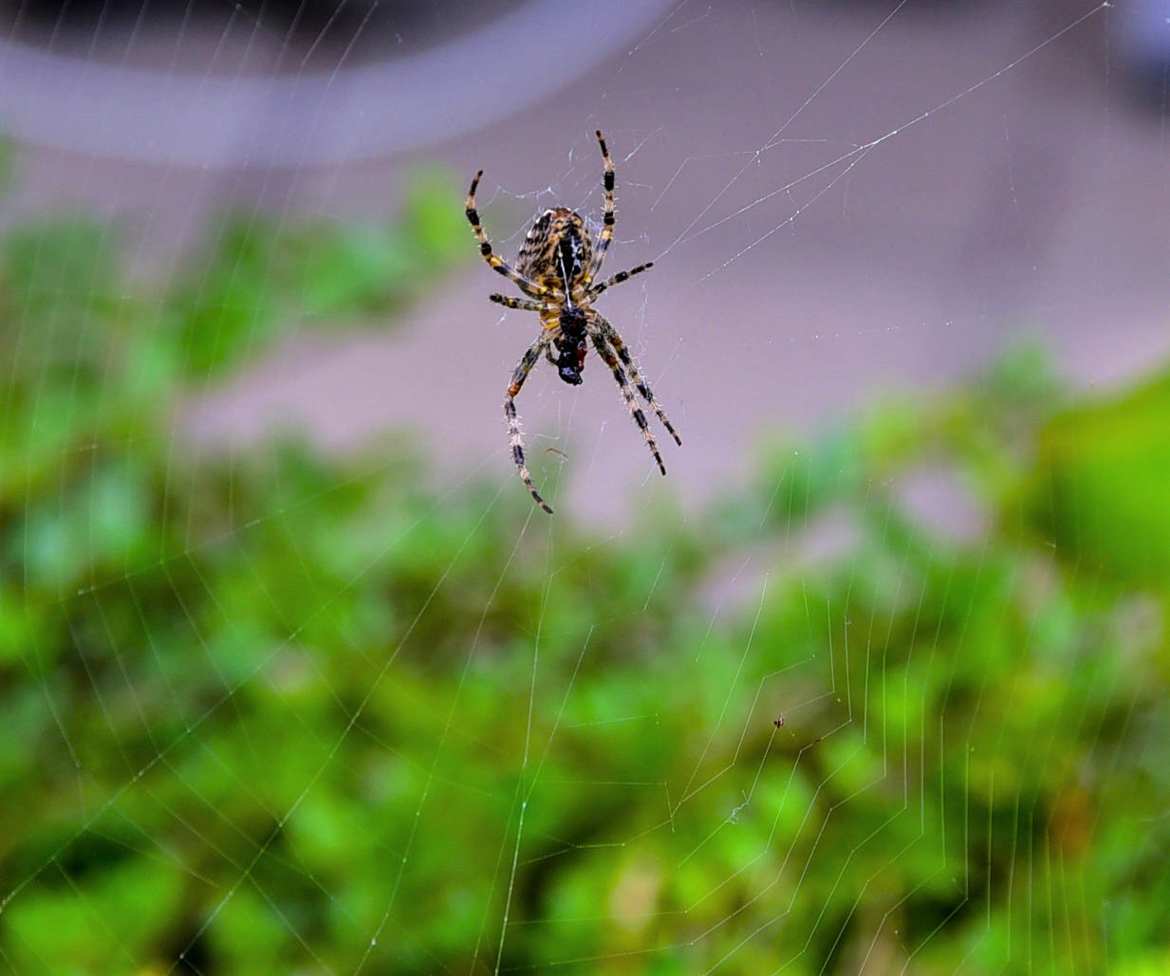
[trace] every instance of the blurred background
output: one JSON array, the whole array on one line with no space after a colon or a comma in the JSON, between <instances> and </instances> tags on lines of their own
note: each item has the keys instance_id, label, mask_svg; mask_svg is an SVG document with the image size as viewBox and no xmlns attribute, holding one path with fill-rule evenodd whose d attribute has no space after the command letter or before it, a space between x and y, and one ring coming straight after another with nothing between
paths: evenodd
<instances>
[{"instance_id":1,"label":"blurred background","mask_svg":"<svg viewBox=\"0 0 1170 976\"><path fill-rule=\"evenodd\" d=\"M0 714L0 972L68 974L257 973L1170 973L1170 583L1170 331L1170 1L812 0L728 2L285 0L3 0L0 15ZM618 222L607 274L653 259L655 268L601 299L684 438L659 477L606 369L591 358L577 388L540 363L518 400L534 476L558 514L538 512L514 474L500 402L513 368L537 331L537 317L488 303L501 280L483 264L462 212L468 178L484 168L478 211L498 251L511 256L541 211L568 205L599 225L602 168L593 129L604 128L617 166Z\"/></svg>"}]
</instances>

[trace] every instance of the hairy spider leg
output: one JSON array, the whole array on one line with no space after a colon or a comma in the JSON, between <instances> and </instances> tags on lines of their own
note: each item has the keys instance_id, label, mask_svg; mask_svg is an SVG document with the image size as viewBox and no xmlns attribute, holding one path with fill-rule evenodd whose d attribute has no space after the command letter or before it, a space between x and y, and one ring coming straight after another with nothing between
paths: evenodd
<instances>
[{"instance_id":1,"label":"hairy spider leg","mask_svg":"<svg viewBox=\"0 0 1170 976\"><path fill-rule=\"evenodd\" d=\"M518 310L542 312L547 311L550 306L545 302L527 301L495 293L488 296L490 301L508 308Z\"/></svg>"},{"instance_id":2,"label":"hairy spider leg","mask_svg":"<svg viewBox=\"0 0 1170 976\"><path fill-rule=\"evenodd\" d=\"M544 500L534 485L527 467L524 454L522 436L514 399L519 393L532 368L545 350L549 340L546 335L542 335L525 353L514 371L511 383L507 389L504 404L504 410L507 420L511 451L521 479L538 505L548 514L553 514L553 510Z\"/></svg>"},{"instance_id":3,"label":"hairy spider leg","mask_svg":"<svg viewBox=\"0 0 1170 976\"><path fill-rule=\"evenodd\" d=\"M608 344L604 333L597 328L589 329L589 334L598 353L610 368L617 383L632 417L642 431L648 447L656 461L661 473L665 476L666 470L655 440L642 410L638 405L633 391L618 359Z\"/></svg>"},{"instance_id":4,"label":"hairy spider leg","mask_svg":"<svg viewBox=\"0 0 1170 976\"><path fill-rule=\"evenodd\" d=\"M603 184L604 197L603 210L603 224L594 253L593 266L588 276L587 284L600 273L606 253L614 236L615 212L615 199L614 195L615 179L615 168L601 130L597 130L596 135L601 151L604 163Z\"/></svg>"},{"instance_id":5,"label":"hairy spider leg","mask_svg":"<svg viewBox=\"0 0 1170 976\"><path fill-rule=\"evenodd\" d=\"M480 169L472 180L465 204L465 214L479 243L480 251L485 260L494 270L510 279L526 294L534 298L539 298L547 293L547 289L542 285L528 278L517 271L495 253L481 225L476 205L476 191L483 173Z\"/></svg>"},{"instance_id":6,"label":"hairy spider leg","mask_svg":"<svg viewBox=\"0 0 1170 976\"><path fill-rule=\"evenodd\" d=\"M588 294L591 301L614 285L622 283L634 276L645 271L649 270L654 267L654 262L648 262L644 264L637 266L627 271L623 271L616 274L606 281L591 288Z\"/></svg>"},{"instance_id":7,"label":"hairy spider leg","mask_svg":"<svg viewBox=\"0 0 1170 976\"><path fill-rule=\"evenodd\" d=\"M595 312L593 313L604 336L614 349L641 396L652 408L660 421L679 446L682 446L682 441L645 379L640 373L624 342L615 328L605 319Z\"/></svg>"}]
</instances>

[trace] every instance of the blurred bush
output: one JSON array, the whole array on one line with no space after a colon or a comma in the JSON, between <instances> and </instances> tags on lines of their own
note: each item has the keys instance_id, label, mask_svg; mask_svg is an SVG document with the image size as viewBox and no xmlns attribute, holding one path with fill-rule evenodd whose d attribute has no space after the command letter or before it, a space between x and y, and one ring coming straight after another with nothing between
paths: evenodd
<instances>
[{"instance_id":1,"label":"blurred bush","mask_svg":"<svg viewBox=\"0 0 1170 976\"><path fill-rule=\"evenodd\" d=\"M754 484L686 523L665 503L644 531L600 542L560 516L536 533L524 492L479 482L438 494L417 458L383 454L329 461L289 442L233 459L190 454L172 431L173 408L192 380L245 364L286 328L376 312L378 322L415 296L422 280L471 249L454 191L422 184L397 224L362 228L227 221L174 288L147 296L123 280L109 229L72 220L14 230L0 249L0 340L6 372L0 430L0 714L0 971L63 974L548 971L656 973L865 972L1166 972L1170 899L1170 707L1167 703L1170 508L1165 499L1170 385L1162 378L1103 402L1082 402L1061 388L1034 354L1019 354L966 388L935 400L892 403L814 443L770 448ZM915 514L908 487L923 474L943 478L978 515L966 537ZM750 552L767 572L747 582L735 571Z\"/></svg>"}]
</instances>

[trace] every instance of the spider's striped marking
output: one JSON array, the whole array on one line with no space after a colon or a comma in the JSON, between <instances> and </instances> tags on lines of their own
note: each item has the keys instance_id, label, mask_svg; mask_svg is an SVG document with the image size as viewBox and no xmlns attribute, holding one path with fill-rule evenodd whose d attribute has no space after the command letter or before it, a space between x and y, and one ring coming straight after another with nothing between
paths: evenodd
<instances>
[{"instance_id":1,"label":"spider's striped marking","mask_svg":"<svg viewBox=\"0 0 1170 976\"><path fill-rule=\"evenodd\" d=\"M531 370L547 346L549 340L544 334L528 349L514 371L512 381L507 390L504 405L505 415L507 419L511 452L520 477L535 501L546 513L553 514L553 510L544 500L534 485L525 460L521 428L514 401Z\"/></svg>"},{"instance_id":2,"label":"spider's striped marking","mask_svg":"<svg viewBox=\"0 0 1170 976\"><path fill-rule=\"evenodd\" d=\"M655 412L658 418L679 447L683 445L681 439L654 395L649 385L641 375L624 342L610 323L598 314L594 313L603 335L614 349L638 391Z\"/></svg>"},{"instance_id":3,"label":"spider's striped marking","mask_svg":"<svg viewBox=\"0 0 1170 976\"><path fill-rule=\"evenodd\" d=\"M489 295L489 300L493 302L511 309L542 312L548 310L549 306L545 303L518 299L496 293Z\"/></svg>"},{"instance_id":4,"label":"spider's striped marking","mask_svg":"<svg viewBox=\"0 0 1170 976\"><path fill-rule=\"evenodd\" d=\"M615 214L615 169L606 142L600 129L595 134L601 150L604 168L603 181L603 225L599 238L590 275L590 280L600 272L606 253L614 236Z\"/></svg>"},{"instance_id":5,"label":"spider's striped marking","mask_svg":"<svg viewBox=\"0 0 1170 976\"><path fill-rule=\"evenodd\" d=\"M593 245L582 216L567 208L560 207L547 210L539 216L526 236L515 263L516 271L544 287L546 296L554 298L564 304L568 294L574 305L585 299L593 262Z\"/></svg>"},{"instance_id":6,"label":"spider's striped marking","mask_svg":"<svg viewBox=\"0 0 1170 976\"><path fill-rule=\"evenodd\" d=\"M618 273L605 282L599 284L590 289L589 295L590 299L594 299L611 287L624 282L633 276L648 270L654 267L654 262L648 262L642 265L637 266L627 271L623 271Z\"/></svg>"},{"instance_id":7,"label":"spider's striped marking","mask_svg":"<svg viewBox=\"0 0 1170 976\"><path fill-rule=\"evenodd\" d=\"M476 203L476 192L484 171L480 170L472 180L465 204L465 214L480 245L480 252L486 261L494 270L510 279L523 291L532 297L541 297L547 290L544 286L519 273L493 252L492 246L481 226Z\"/></svg>"},{"instance_id":8,"label":"spider's striped marking","mask_svg":"<svg viewBox=\"0 0 1170 976\"><path fill-rule=\"evenodd\" d=\"M632 417L643 433L647 445L657 463L662 475L667 473L655 440L642 410L637 404L633 391L618 359L608 345L605 336L599 331L591 331L590 335L596 349L611 370Z\"/></svg>"}]
</instances>

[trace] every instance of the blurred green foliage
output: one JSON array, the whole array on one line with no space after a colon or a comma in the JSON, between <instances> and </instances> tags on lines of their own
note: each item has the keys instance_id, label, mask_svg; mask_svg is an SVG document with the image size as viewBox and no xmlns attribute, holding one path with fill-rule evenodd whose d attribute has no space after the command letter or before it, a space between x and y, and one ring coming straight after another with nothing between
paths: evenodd
<instances>
[{"instance_id":1,"label":"blurred green foliage","mask_svg":"<svg viewBox=\"0 0 1170 976\"><path fill-rule=\"evenodd\" d=\"M1167 703L1170 385L1164 377L1102 402L1082 402L1060 387L1034 354L1018 354L965 389L932 400L892 403L810 444L770 447L752 484L687 520L665 502L642 530L601 541L564 516L548 523L511 481L434 491L418 458L374 454L340 461L287 442L232 459L183 451L170 418L193 380L247 363L289 324L393 313L470 246L455 192L422 184L396 224L362 228L229 220L164 294L141 295L122 278L109 230L79 221L49 223L9 233L0 252L0 336L6 367L0 428L0 711L0 972L68 974L430 973L511 970L642 973L1166 972L1170 966L1170 707ZM916 513L912 484L923 477L947 485L972 513L965 535Z\"/></svg>"},{"instance_id":2,"label":"blurred green foliage","mask_svg":"<svg viewBox=\"0 0 1170 976\"><path fill-rule=\"evenodd\" d=\"M165 306L178 336L188 368L200 374L233 367L291 320L323 322L350 321L363 314L384 318L423 292L453 261L467 254L465 219L459 209L450 207L451 187L443 177L429 175L415 179L399 220L392 224L340 225L323 221L299 224L257 213L224 221Z\"/></svg>"}]
</instances>

